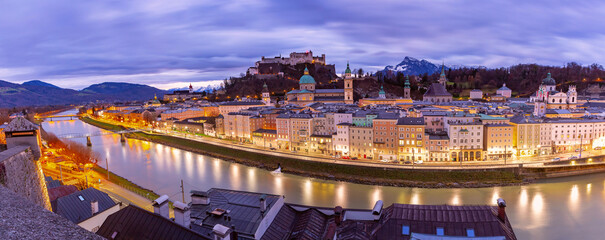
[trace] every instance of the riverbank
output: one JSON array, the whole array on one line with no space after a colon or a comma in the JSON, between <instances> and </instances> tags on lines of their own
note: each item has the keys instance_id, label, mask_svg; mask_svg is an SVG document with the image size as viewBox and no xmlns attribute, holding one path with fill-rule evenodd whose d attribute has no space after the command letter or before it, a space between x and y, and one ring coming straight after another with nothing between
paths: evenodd
<instances>
[{"instance_id":1,"label":"riverbank","mask_svg":"<svg viewBox=\"0 0 605 240\"><path fill-rule=\"evenodd\" d=\"M441 188L450 187L481 187L524 184L523 179L516 172L515 167L494 169L456 170L397 169L382 167L366 167L322 162L306 161L293 158L273 156L240 150L236 151L230 148L171 136L138 132L127 134L127 137L153 142L225 160L268 170L274 170L280 163L283 172L302 176L364 184L409 187ZM122 130L123 127L99 121L89 118L82 118L81 120L91 125L110 130Z\"/></svg>"}]
</instances>

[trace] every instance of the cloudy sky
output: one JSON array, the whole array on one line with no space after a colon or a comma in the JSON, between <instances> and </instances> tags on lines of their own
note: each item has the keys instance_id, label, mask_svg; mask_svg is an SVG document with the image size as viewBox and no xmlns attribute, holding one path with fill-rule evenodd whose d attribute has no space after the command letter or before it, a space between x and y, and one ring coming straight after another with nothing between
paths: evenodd
<instances>
[{"instance_id":1,"label":"cloudy sky","mask_svg":"<svg viewBox=\"0 0 605 240\"><path fill-rule=\"evenodd\" d=\"M478 0L382 1L320 0L316 1L252 0L237 1L193 0L63 1L0 0L0 79L17 83L37 79L63 87L79 89L95 83L114 81L148 84L162 88L180 86L193 82L195 86L201 86L243 72L262 56L286 55L293 51L311 50L317 54L326 53L328 63L336 64L338 73L343 71L346 61L350 60L353 67L373 71L399 62L406 56L451 64L497 67L523 63L536 63L550 65L562 65L573 60L582 64L605 63L605 1L539 1L516 0L488 1Z\"/></svg>"}]
</instances>

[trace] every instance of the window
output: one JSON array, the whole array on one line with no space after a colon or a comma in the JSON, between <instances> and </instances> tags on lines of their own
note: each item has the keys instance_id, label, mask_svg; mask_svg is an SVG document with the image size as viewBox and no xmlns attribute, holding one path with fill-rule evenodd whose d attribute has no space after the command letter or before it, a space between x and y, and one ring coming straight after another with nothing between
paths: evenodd
<instances>
[{"instance_id":1,"label":"window","mask_svg":"<svg viewBox=\"0 0 605 240\"><path fill-rule=\"evenodd\" d=\"M440 236L444 236L444 228L442 227L437 227L436 230L436 235Z\"/></svg>"},{"instance_id":2,"label":"window","mask_svg":"<svg viewBox=\"0 0 605 240\"><path fill-rule=\"evenodd\" d=\"M470 229L466 229L467 235L469 237L475 237L475 233L473 228L468 228Z\"/></svg>"}]
</instances>

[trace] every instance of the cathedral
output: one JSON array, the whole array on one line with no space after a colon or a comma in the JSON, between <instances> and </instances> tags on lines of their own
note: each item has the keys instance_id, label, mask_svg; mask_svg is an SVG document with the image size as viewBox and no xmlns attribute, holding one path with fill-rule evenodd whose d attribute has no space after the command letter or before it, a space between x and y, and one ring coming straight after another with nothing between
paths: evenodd
<instances>
[{"instance_id":1,"label":"cathedral","mask_svg":"<svg viewBox=\"0 0 605 240\"><path fill-rule=\"evenodd\" d=\"M546 112L546 109L575 109L577 105L577 97L576 86L570 85L567 92L560 92L556 90L556 82L554 78L552 78L550 73L548 73L546 78L543 79L541 84L535 94L530 97L530 102L534 102L534 115L539 116L544 116Z\"/></svg>"},{"instance_id":2,"label":"cathedral","mask_svg":"<svg viewBox=\"0 0 605 240\"><path fill-rule=\"evenodd\" d=\"M352 104L354 103L353 96L353 79L351 75L351 71L348 62L344 78L344 89L316 89L316 83L313 77L309 73L308 69L306 67L303 75L299 80L299 89L290 91L286 95L286 104L295 104L301 106L316 102L327 103L341 103Z\"/></svg>"}]
</instances>

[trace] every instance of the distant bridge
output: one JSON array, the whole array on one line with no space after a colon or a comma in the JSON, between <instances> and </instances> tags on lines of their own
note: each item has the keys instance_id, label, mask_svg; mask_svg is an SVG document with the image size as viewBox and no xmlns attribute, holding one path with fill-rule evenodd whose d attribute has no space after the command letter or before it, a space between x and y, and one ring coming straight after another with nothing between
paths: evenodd
<instances>
[{"instance_id":1,"label":"distant bridge","mask_svg":"<svg viewBox=\"0 0 605 240\"><path fill-rule=\"evenodd\" d=\"M36 119L50 119L48 120L53 121L53 118L69 118L71 120L78 117L78 115L74 114L68 114L64 115L58 115L40 116L35 116Z\"/></svg>"},{"instance_id":2,"label":"distant bridge","mask_svg":"<svg viewBox=\"0 0 605 240\"><path fill-rule=\"evenodd\" d=\"M107 131L92 133L71 133L59 135L58 137L64 139L79 138L83 138L95 136L110 135L117 134L121 134L119 135L126 133L140 132L142 130L133 129L129 129L131 130L125 130L113 132L111 131Z\"/></svg>"}]
</instances>

